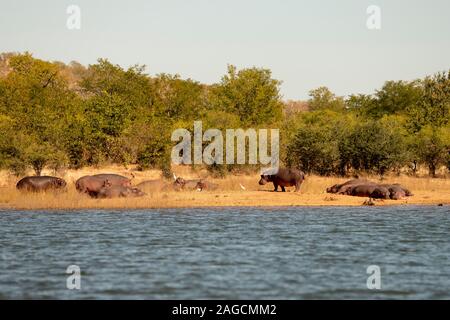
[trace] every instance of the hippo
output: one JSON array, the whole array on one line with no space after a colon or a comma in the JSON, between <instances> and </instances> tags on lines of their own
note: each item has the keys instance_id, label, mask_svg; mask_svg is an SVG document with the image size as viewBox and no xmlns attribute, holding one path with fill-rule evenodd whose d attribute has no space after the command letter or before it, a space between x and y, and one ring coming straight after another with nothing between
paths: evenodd
<instances>
[{"instance_id":1,"label":"hippo","mask_svg":"<svg viewBox=\"0 0 450 320\"><path fill-rule=\"evenodd\" d=\"M163 190L169 186L169 183L165 181L161 180L148 180L140 183L136 186L137 188L146 192L160 191Z\"/></svg>"},{"instance_id":2,"label":"hippo","mask_svg":"<svg viewBox=\"0 0 450 320\"><path fill-rule=\"evenodd\" d=\"M84 176L76 181L76 188L79 192L88 194L92 197L96 197L100 190L104 187L106 182L112 186L116 186L131 187L131 181L127 178L119 175L111 174L98 174L100 175L88 176Z\"/></svg>"},{"instance_id":3,"label":"hippo","mask_svg":"<svg viewBox=\"0 0 450 320\"><path fill-rule=\"evenodd\" d=\"M305 178L305 174L301 171L296 169L284 168L279 168L275 174L270 174L266 173L262 175L258 185L264 185L268 182L272 182L274 186L274 192L278 192L278 186L281 186L282 192L285 192L285 187L295 186L295 192L300 192L300 187Z\"/></svg>"},{"instance_id":4,"label":"hippo","mask_svg":"<svg viewBox=\"0 0 450 320\"><path fill-rule=\"evenodd\" d=\"M201 191L205 190L208 191L213 191L218 189L219 187L219 185L208 181L200 180L196 185L196 190Z\"/></svg>"},{"instance_id":5,"label":"hippo","mask_svg":"<svg viewBox=\"0 0 450 320\"><path fill-rule=\"evenodd\" d=\"M377 199L388 199L390 198L390 194L389 190L385 187L375 184L358 184L360 185L353 186L351 189L351 195L354 196L363 197L367 197Z\"/></svg>"},{"instance_id":6,"label":"hippo","mask_svg":"<svg viewBox=\"0 0 450 320\"><path fill-rule=\"evenodd\" d=\"M403 187L399 184L393 184L391 185L385 184L381 186L388 188L387 189L389 190L390 194L390 199L395 200L399 200L409 196L412 196L412 193L407 189Z\"/></svg>"},{"instance_id":7,"label":"hippo","mask_svg":"<svg viewBox=\"0 0 450 320\"><path fill-rule=\"evenodd\" d=\"M196 190L197 188L197 184L202 180L198 179L186 180L180 177L178 177L173 184L174 189L178 191L181 190Z\"/></svg>"},{"instance_id":8,"label":"hippo","mask_svg":"<svg viewBox=\"0 0 450 320\"><path fill-rule=\"evenodd\" d=\"M112 199L110 198L129 197L141 197L147 195L139 189L134 187L129 187L118 185L111 185L110 183L106 182L104 187L102 187L95 197L100 198L105 198Z\"/></svg>"},{"instance_id":9,"label":"hippo","mask_svg":"<svg viewBox=\"0 0 450 320\"><path fill-rule=\"evenodd\" d=\"M48 176L31 176L21 179L16 185L17 190L36 192L44 192L50 190L57 190L64 189L67 184L64 180L56 177Z\"/></svg>"},{"instance_id":10,"label":"hippo","mask_svg":"<svg viewBox=\"0 0 450 320\"><path fill-rule=\"evenodd\" d=\"M347 181L344 183L340 184L336 184L326 189L326 192L329 193L334 193L345 194L348 190L349 189L348 186L352 186L369 182L371 183L371 182L365 179L355 179Z\"/></svg>"},{"instance_id":11,"label":"hippo","mask_svg":"<svg viewBox=\"0 0 450 320\"><path fill-rule=\"evenodd\" d=\"M128 178L117 174L96 174L98 175L93 175L93 177L98 178L105 180L108 180L111 184L112 185L119 185L129 187L131 187L131 179Z\"/></svg>"}]
</instances>

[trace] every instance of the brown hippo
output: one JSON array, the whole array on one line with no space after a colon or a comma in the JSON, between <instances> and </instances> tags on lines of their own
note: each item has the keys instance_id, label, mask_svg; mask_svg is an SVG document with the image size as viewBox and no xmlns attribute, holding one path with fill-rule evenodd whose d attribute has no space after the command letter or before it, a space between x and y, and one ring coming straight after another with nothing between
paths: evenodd
<instances>
[{"instance_id":1,"label":"brown hippo","mask_svg":"<svg viewBox=\"0 0 450 320\"><path fill-rule=\"evenodd\" d=\"M218 189L219 187L219 185L208 181L200 180L196 185L196 190L201 191L205 190L208 191L213 191Z\"/></svg>"},{"instance_id":2,"label":"brown hippo","mask_svg":"<svg viewBox=\"0 0 450 320\"><path fill-rule=\"evenodd\" d=\"M119 185L110 185L107 181L104 187L100 189L96 196L98 198L105 198L112 199L110 198L129 197L141 197L146 195L146 194L137 188L127 187Z\"/></svg>"},{"instance_id":3,"label":"brown hippo","mask_svg":"<svg viewBox=\"0 0 450 320\"><path fill-rule=\"evenodd\" d=\"M200 179L186 180L180 177L178 177L173 184L174 189L178 191L183 190L196 190L197 188L197 184L201 181Z\"/></svg>"},{"instance_id":4,"label":"brown hippo","mask_svg":"<svg viewBox=\"0 0 450 320\"><path fill-rule=\"evenodd\" d=\"M137 188L146 192L151 192L164 190L166 188L170 185L169 183L163 180L148 180L140 183L136 186Z\"/></svg>"},{"instance_id":5,"label":"brown hippo","mask_svg":"<svg viewBox=\"0 0 450 320\"><path fill-rule=\"evenodd\" d=\"M111 174L100 174L98 175L90 176L86 176L82 177L76 181L76 188L79 192L88 194L92 197L96 197L100 190L104 187L107 181L111 186L116 186L131 187L131 181L127 178L119 175Z\"/></svg>"},{"instance_id":6,"label":"brown hippo","mask_svg":"<svg viewBox=\"0 0 450 320\"><path fill-rule=\"evenodd\" d=\"M131 187L131 179L128 178L117 174L96 174L98 175L93 175L93 177L98 178L105 180L108 180L111 184L112 185L119 185L127 187Z\"/></svg>"},{"instance_id":7,"label":"brown hippo","mask_svg":"<svg viewBox=\"0 0 450 320\"><path fill-rule=\"evenodd\" d=\"M390 198L390 194L389 190L385 187L375 184L362 184L354 186L351 189L351 195L354 196L363 197L367 197L377 199L388 199Z\"/></svg>"},{"instance_id":8,"label":"brown hippo","mask_svg":"<svg viewBox=\"0 0 450 320\"><path fill-rule=\"evenodd\" d=\"M285 187L295 186L295 192L300 192L300 187L305 178L305 174L301 171L296 169L283 168L279 168L277 171L272 174L269 172L264 173L266 174L261 175L261 178L258 185L264 185L268 182L272 182L274 186L274 192L278 191L278 186L281 186L282 192L285 192Z\"/></svg>"},{"instance_id":9,"label":"brown hippo","mask_svg":"<svg viewBox=\"0 0 450 320\"><path fill-rule=\"evenodd\" d=\"M48 176L31 176L21 179L16 185L17 190L36 192L42 192L50 190L56 190L65 188L67 184L64 180L56 177Z\"/></svg>"}]
</instances>

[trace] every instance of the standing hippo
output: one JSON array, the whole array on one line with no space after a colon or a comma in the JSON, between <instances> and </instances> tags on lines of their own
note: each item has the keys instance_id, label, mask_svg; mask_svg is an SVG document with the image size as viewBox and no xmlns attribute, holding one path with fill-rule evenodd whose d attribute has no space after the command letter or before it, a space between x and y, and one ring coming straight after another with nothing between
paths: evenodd
<instances>
[{"instance_id":1,"label":"standing hippo","mask_svg":"<svg viewBox=\"0 0 450 320\"><path fill-rule=\"evenodd\" d=\"M92 197L96 197L102 188L105 187L105 183L108 182L109 185L114 186L118 186L131 187L131 181L127 178L119 175L111 174L98 174L100 175L88 176L84 176L76 181L76 188L79 192L88 194Z\"/></svg>"},{"instance_id":2,"label":"standing hippo","mask_svg":"<svg viewBox=\"0 0 450 320\"><path fill-rule=\"evenodd\" d=\"M278 186L281 186L282 192L285 192L285 187L295 186L295 192L300 192L300 187L305 178L305 174L301 171L296 169L281 168L274 174L265 174L261 175L261 178L258 185L264 185L268 182L272 182L274 186L274 192L278 191Z\"/></svg>"},{"instance_id":3,"label":"standing hippo","mask_svg":"<svg viewBox=\"0 0 450 320\"><path fill-rule=\"evenodd\" d=\"M134 188L117 185L111 185L107 182L105 186L104 187L100 189L96 196L98 198L105 198L112 199L110 198L129 197L141 197L146 195L146 194L137 188Z\"/></svg>"},{"instance_id":4,"label":"standing hippo","mask_svg":"<svg viewBox=\"0 0 450 320\"><path fill-rule=\"evenodd\" d=\"M50 190L56 190L65 188L67 184L64 180L56 177L48 176L29 176L31 177L26 177L22 179L16 184L16 188L19 190L35 192L42 192Z\"/></svg>"}]
</instances>

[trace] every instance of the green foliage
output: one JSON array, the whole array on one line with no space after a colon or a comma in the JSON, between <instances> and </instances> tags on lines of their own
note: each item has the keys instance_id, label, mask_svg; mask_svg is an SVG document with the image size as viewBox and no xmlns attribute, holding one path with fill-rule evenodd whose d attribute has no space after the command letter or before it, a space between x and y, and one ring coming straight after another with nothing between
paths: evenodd
<instances>
[{"instance_id":1,"label":"green foliage","mask_svg":"<svg viewBox=\"0 0 450 320\"><path fill-rule=\"evenodd\" d=\"M77 63L49 62L33 58L31 54L0 54L0 167L21 174L32 168L38 176L44 168L56 169L67 166L75 168L109 163L136 164L142 169L161 168L166 176L170 176L171 165L170 154L173 144L170 139L172 131L177 128L192 130L193 121L202 120L204 133L209 128L219 129L225 134L225 129L280 128L281 139L280 152L283 163L322 175L347 174L353 171L367 171L382 174L390 170L396 171L411 163L425 164L434 176L441 165L450 167L449 139L450 72L439 73L418 81L389 81L372 95L351 95L345 100L324 87L310 90L310 100L298 104L301 108L284 109L280 94L280 81L273 79L270 70L257 68L238 69L231 65L219 83L206 85L176 75L160 74L152 77L146 74L144 66L135 65L125 70L103 58L86 68ZM236 170L254 170L257 166L222 165L214 164L207 169L217 177Z\"/></svg>"},{"instance_id":2,"label":"green foliage","mask_svg":"<svg viewBox=\"0 0 450 320\"><path fill-rule=\"evenodd\" d=\"M228 68L228 74L223 77L221 83L212 88L212 103L214 108L220 110L238 115L242 123L243 127L256 126L275 122L281 120L283 106L279 91L280 82L271 78L271 71L267 69L250 68L237 71L235 66L230 65Z\"/></svg>"},{"instance_id":3,"label":"green foliage","mask_svg":"<svg viewBox=\"0 0 450 320\"><path fill-rule=\"evenodd\" d=\"M336 111L341 111L345 109L345 100L341 97L337 97L326 87L320 87L310 91L308 95L312 98L308 102L309 107L311 111L323 110L327 110L325 109Z\"/></svg>"},{"instance_id":4,"label":"green foliage","mask_svg":"<svg viewBox=\"0 0 450 320\"><path fill-rule=\"evenodd\" d=\"M442 128L436 128L429 125L423 127L416 135L412 145L419 160L427 165L431 176L435 177L437 168L441 165L448 165L449 154L450 150L450 127Z\"/></svg>"}]
</instances>

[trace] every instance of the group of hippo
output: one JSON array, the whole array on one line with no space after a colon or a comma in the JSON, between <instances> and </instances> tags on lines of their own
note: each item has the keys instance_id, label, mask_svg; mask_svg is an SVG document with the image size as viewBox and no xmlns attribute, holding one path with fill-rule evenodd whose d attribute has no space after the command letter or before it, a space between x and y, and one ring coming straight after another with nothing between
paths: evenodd
<instances>
[{"instance_id":1,"label":"group of hippo","mask_svg":"<svg viewBox=\"0 0 450 320\"><path fill-rule=\"evenodd\" d=\"M163 180L150 180L142 182L136 186L132 186L131 179L117 174L98 174L96 175L84 176L78 179L75 184L77 191L81 193L86 194L93 198L141 197L150 192L165 191L173 190L178 191L184 190L199 191L207 190L212 191L218 189L218 185L203 179L189 180L174 176L174 182L171 183ZM380 184L364 179L354 179L341 184L337 184L326 189L328 193L365 197L377 199L388 199L397 200L413 195L410 191L399 184ZM260 179L259 184L262 185L272 182L274 186L274 191L278 191L278 187L281 187L282 192L286 192L285 187L295 187L295 192L299 192L301 185L305 179L305 175L301 170L286 168L280 168L276 172L263 174ZM67 184L64 180L56 177L46 176L35 176L22 178L17 184L16 189L37 192L42 191L64 189Z\"/></svg>"},{"instance_id":2,"label":"group of hippo","mask_svg":"<svg viewBox=\"0 0 450 320\"><path fill-rule=\"evenodd\" d=\"M363 197L367 197L375 199L386 199L399 200L413 195L410 191L399 184L380 184L364 179L354 179L346 182L342 184L337 184L327 188L327 192L330 193Z\"/></svg>"},{"instance_id":3,"label":"group of hippo","mask_svg":"<svg viewBox=\"0 0 450 320\"><path fill-rule=\"evenodd\" d=\"M106 198L129 197L141 197L146 195L145 191L149 192L154 191L166 191L173 190L177 191L184 190L196 190L200 191L207 190L216 190L219 186L203 179L193 180L186 180L180 177L174 176L174 182L170 183L160 180L150 180L142 182L136 186L132 186L132 182L129 178L116 174L98 174L94 175L84 176L78 179L75 183L76 190L81 193L86 194L93 198ZM60 178L49 176L31 176L21 179L15 187L19 190L33 192L43 192L53 190L64 190L67 185L66 181Z\"/></svg>"}]
</instances>

